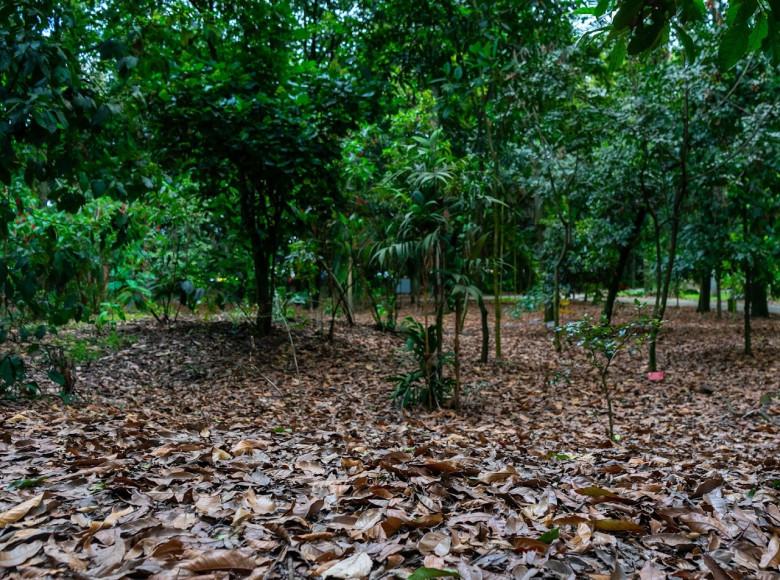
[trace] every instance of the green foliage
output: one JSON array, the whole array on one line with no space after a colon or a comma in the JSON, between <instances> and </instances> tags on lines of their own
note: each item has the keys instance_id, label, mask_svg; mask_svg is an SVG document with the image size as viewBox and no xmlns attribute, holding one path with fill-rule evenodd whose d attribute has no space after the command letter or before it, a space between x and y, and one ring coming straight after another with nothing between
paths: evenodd
<instances>
[{"instance_id":1,"label":"green foliage","mask_svg":"<svg viewBox=\"0 0 780 580\"><path fill-rule=\"evenodd\" d=\"M636 302L637 312L635 317L625 322L617 324L609 324L602 320L597 322L588 317L563 325L562 331L568 342L584 352L590 365L597 371L600 381L600 389L607 408L608 422L607 432L610 440L615 440L613 405L611 391L608 381L611 366L618 354L636 349L648 340L659 324L658 320L644 315L640 304Z\"/></svg>"},{"instance_id":2,"label":"green foliage","mask_svg":"<svg viewBox=\"0 0 780 580\"><path fill-rule=\"evenodd\" d=\"M445 369L452 363L450 353L440 353L436 329L435 325L426 326L408 316L402 323L402 332L406 339L405 348L412 353L418 367L408 373L390 377L395 384L392 398L397 405L404 408L422 405L428 408L437 408L448 398L453 386L453 379L444 376Z\"/></svg>"},{"instance_id":3,"label":"green foliage","mask_svg":"<svg viewBox=\"0 0 780 580\"><path fill-rule=\"evenodd\" d=\"M671 36L672 31L683 47L690 62L694 60L697 50L691 31L710 18L724 30L720 38L717 61L723 70L731 68L748 53L764 52L777 63L780 59L780 5L776 2L758 2L754 0L729 0L725 15L719 13L723 4L706 3L702 0L674 0L663 2L656 2L652 0L601 0L596 3L590 0L581 0L581 6L575 13L594 17L600 21L607 13L614 11L610 25L607 29L613 38L627 38L628 53L638 54L658 46Z\"/></svg>"},{"instance_id":4,"label":"green foliage","mask_svg":"<svg viewBox=\"0 0 780 580\"><path fill-rule=\"evenodd\" d=\"M378 328L397 329L399 280L409 280L413 299L433 317L411 333L429 345L415 371L399 382L398 403L439 405L451 387L458 400L460 360L453 360L454 387L445 378L444 320L453 310L461 318L475 300L480 307L484 363L490 338L483 292L496 294L493 344L500 357L501 293L523 294L522 308L544 304L557 322L561 296L568 292L611 295L628 285L657 289L656 320L662 320L669 291L716 272L727 294L750 296L780 288L778 138L778 3L734 0L725 5L692 0L590 0L551 2L392 0L321 3L312 11L299 2L165 2L110 0L98 3L18 0L0 6L0 365L0 386L12 396L39 393L26 377L23 358L48 332L72 321L91 322L108 341L125 319L149 315L168 325L183 314L206 315L224 309L254 314L258 332L271 332L272 321L286 326L299 305L331 314L331 333L336 316L367 306ZM587 352L606 351L608 327L570 328ZM67 361L55 354L51 380L67 384ZM75 345L65 358L86 361L94 349ZM452 347L458 358L458 321Z\"/></svg>"},{"instance_id":5,"label":"green foliage","mask_svg":"<svg viewBox=\"0 0 780 580\"><path fill-rule=\"evenodd\" d=\"M408 576L408 580L426 580L432 578L451 577L458 578L460 577L459 573L455 570L431 568L429 567L419 567L412 574Z\"/></svg>"}]
</instances>

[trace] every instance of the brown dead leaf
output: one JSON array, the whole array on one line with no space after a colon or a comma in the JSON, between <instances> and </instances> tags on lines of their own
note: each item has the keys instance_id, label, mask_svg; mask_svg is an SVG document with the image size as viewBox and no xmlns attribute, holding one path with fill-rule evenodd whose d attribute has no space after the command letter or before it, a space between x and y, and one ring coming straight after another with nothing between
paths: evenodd
<instances>
[{"instance_id":1,"label":"brown dead leaf","mask_svg":"<svg viewBox=\"0 0 780 580\"><path fill-rule=\"evenodd\" d=\"M667 580L667 575L660 570L652 561L648 560L639 572L639 580Z\"/></svg>"},{"instance_id":2,"label":"brown dead leaf","mask_svg":"<svg viewBox=\"0 0 780 580\"><path fill-rule=\"evenodd\" d=\"M237 550L215 550L185 563L183 567L192 572L206 572L220 570L242 570L249 571L254 570L256 566L256 562L254 558L247 556Z\"/></svg>"},{"instance_id":3,"label":"brown dead leaf","mask_svg":"<svg viewBox=\"0 0 780 580\"><path fill-rule=\"evenodd\" d=\"M373 566L371 558L364 552L359 552L348 558L340 561L325 571L322 575L323 578L354 579L367 577L370 573Z\"/></svg>"},{"instance_id":4,"label":"brown dead leaf","mask_svg":"<svg viewBox=\"0 0 780 580\"><path fill-rule=\"evenodd\" d=\"M704 554L702 558L706 566L712 574L714 580L733 580L730 575L726 573L713 557L708 554Z\"/></svg>"},{"instance_id":5,"label":"brown dead leaf","mask_svg":"<svg viewBox=\"0 0 780 580\"><path fill-rule=\"evenodd\" d=\"M41 493L30 499L20 503L14 507L0 514L0 529L5 527L20 520L26 516L28 512L40 505L44 497L44 493Z\"/></svg>"},{"instance_id":6,"label":"brown dead leaf","mask_svg":"<svg viewBox=\"0 0 780 580\"><path fill-rule=\"evenodd\" d=\"M19 566L37 554L43 546L43 542L39 541L35 541L29 543L21 544L15 548L7 551L0 552L0 568L14 568Z\"/></svg>"},{"instance_id":7,"label":"brown dead leaf","mask_svg":"<svg viewBox=\"0 0 780 580\"><path fill-rule=\"evenodd\" d=\"M427 528L434 527L442 523L443 519L443 514L439 513L435 513L418 517L407 524L411 526L417 528Z\"/></svg>"},{"instance_id":8,"label":"brown dead leaf","mask_svg":"<svg viewBox=\"0 0 780 580\"><path fill-rule=\"evenodd\" d=\"M380 522L384 513L382 509L377 508L373 509L370 509L360 514L354 526L355 530L363 531L373 527Z\"/></svg>"},{"instance_id":9,"label":"brown dead leaf","mask_svg":"<svg viewBox=\"0 0 780 580\"><path fill-rule=\"evenodd\" d=\"M768 568L775 567L780 568L780 536L774 534L768 544L763 554L759 564L760 568Z\"/></svg>"},{"instance_id":10,"label":"brown dead leaf","mask_svg":"<svg viewBox=\"0 0 780 580\"><path fill-rule=\"evenodd\" d=\"M702 496L709 493L718 487L720 487L724 482L723 478L719 475L717 475L699 483L692 495L694 498Z\"/></svg>"},{"instance_id":11,"label":"brown dead leaf","mask_svg":"<svg viewBox=\"0 0 780 580\"><path fill-rule=\"evenodd\" d=\"M240 455L250 454L257 449L263 450L267 448L267 443L256 439L245 439L237 442L231 449L231 453L236 456L242 456Z\"/></svg>"},{"instance_id":12,"label":"brown dead leaf","mask_svg":"<svg viewBox=\"0 0 780 580\"><path fill-rule=\"evenodd\" d=\"M157 545L152 552L152 556L156 558L165 559L180 555L184 549L183 543L178 538L174 538Z\"/></svg>"},{"instance_id":13,"label":"brown dead leaf","mask_svg":"<svg viewBox=\"0 0 780 580\"><path fill-rule=\"evenodd\" d=\"M607 532L617 532L640 533L644 533L646 528L632 521L619 519L600 519L598 520L593 520L593 526L595 530Z\"/></svg>"},{"instance_id":14,"label":"brown dead leaf","mask_svg":"<svg viewBox=\"0 0 780 580\"><path fill-rule=\"evenodd\" d=\"M541 553L546 553L550 545L535 538L523 537L512 538L511 542L515 550L520 552L533 551Z\"/></svg>"},{"instance_id":15,"label":"brown dead leaf","mask_svg":"<svg viewBox=\"0 0 780 580\"><path fill-rule=\"evenodd\" d=\"M418 543L418 549L424 556L432 553L440 557L443 557L449 554L451 546L451 537L443 532L437 531L425 533Z\"/></svg>"}]
</instances>

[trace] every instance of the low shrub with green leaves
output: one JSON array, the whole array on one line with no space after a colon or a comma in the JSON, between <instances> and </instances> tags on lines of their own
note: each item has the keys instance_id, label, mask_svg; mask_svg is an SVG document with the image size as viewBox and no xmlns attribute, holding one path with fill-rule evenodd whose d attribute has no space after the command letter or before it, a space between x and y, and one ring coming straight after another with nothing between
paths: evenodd
<instances>
[{"instance_id":1,"label":"low shrub with green leaves","mask_svg":"<svg viewBox=\"0 0 780 580\"><path fill-rule=\"evenodd\" d=\"M600 389L606 405L608 420L607 432L610 440L615 440L613 399L612 392L608 381L610 369L617 356L624 352L638 349L647 341L657 324L657 320L646 316L638 305L636 318L619 324L608 324L604 319L597 321L589 317L564 325L560 330L570 344L575 346L584 352L590 365L598 372Z\"/></svg>"},{"instance_id":2,"label":"low shrub with green leaves","mask_svg":"<svg viewBox=\"0 0 780 580\"><path fill-rule=\"evenodd\" d=\"M445 369L452 364L452 354L445 351L441 357L438 353L437 334L435 325L426 326L408 316L402 323L402 331L406 338L405 348L414 355L418 367L407 373L390 377L395 386L392 396L394 402L403 408L418 406L433 408L440 406L449 396L454 386L454 380L444 376Z\"/></svg>"}]
</instances>

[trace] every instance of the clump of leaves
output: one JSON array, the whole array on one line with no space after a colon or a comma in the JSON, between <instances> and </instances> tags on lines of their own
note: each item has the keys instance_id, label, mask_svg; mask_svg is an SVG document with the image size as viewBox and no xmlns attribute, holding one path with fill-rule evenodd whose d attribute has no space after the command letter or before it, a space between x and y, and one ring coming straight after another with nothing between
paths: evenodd
<instances>
[{"instance_id":1,"label":"clump of leaves","mask_svg":"<svg viewBox=\"0 0 780 580\"><path fill-rule=\"evenodd\" d=\"M392 396L394 402L403 408L422 405L428 408L438 407L449 396L454 384L453 380L444 376L445 368L453 363L451 353L445 353L441 356L438 355L437 335L435 325L426 326L411 317L407 317L402 324L402 331L406 337L406 348L413 354L418 367L407 373L389 377L396 384Z\"/></svg>"},{"instance_id":2,"label":"clump of leaves","mask_svg":"<svg viewBox=\"0 0 780 580\"><path fill-rule=\"evenodd\" d=\"M608 380L611 365L620 353L639 348L650 336L653 330L658 325L658 320L645 316L639 308L637 316L633 319L621 324L609 324L603 319L597 322L588 317L567 324L561 329L569 344L575 345L584 351L590 364L598 373L601 391L606 404L608 419L608 433L610 440L616 440L614 429L614 416L612 395Z\"/></svg>"}]
</instances>

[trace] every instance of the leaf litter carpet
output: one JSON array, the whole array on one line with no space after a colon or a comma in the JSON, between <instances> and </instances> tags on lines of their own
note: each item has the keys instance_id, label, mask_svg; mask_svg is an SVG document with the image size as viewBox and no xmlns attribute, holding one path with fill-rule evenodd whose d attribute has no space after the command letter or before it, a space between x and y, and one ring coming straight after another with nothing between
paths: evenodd
<instances>
[{"instance_id":1,"label":"leaf litter carpet","mask_svg":"<svg viewBox=\"0 0 780 580\"><path fill-rule=\"evenodd\" d=\"M467 579L494 578L779 578L780 569L780 404L767 395L780 390L778 319L756 322L754 359L740 355L740 321L673 310L659 349L667 380L653 384L644 377L642 356L619 358L613 374L619 441L611 445L605 436L603 404L584 359L572 352L556 355L537 313L505 320L503 361L478 364L479 319L472 314L464 332L463 376L467 392L464 410L404 414L390 407L388 377L411 365L400 336L372 330L365 319L355 329L340 325L331 344L306 327L294 331L298 375L286 335L254 341L247 329L224 322L185 321L167 329L143 321L119 328L130 344L78 369L82 404L68 407L51 400L0 407L0 573L14 577L134 578L237 577L270 578L404 578L418 570L415 579L447 574Z\"/></svg>"}]
</instances>

